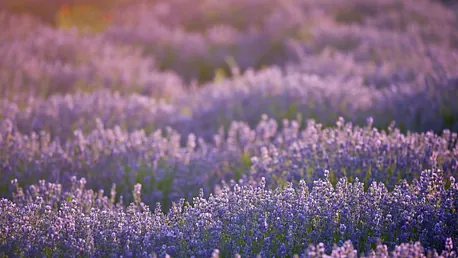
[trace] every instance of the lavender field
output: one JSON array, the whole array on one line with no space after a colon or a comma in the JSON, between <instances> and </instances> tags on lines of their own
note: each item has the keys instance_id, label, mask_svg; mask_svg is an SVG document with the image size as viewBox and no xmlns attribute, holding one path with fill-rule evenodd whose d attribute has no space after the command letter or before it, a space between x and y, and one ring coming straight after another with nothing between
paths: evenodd
<instances>
[{"instance_id":1,"label":"lavender field","mask_svg":"<svg viewBox=\"0 0 458 258\"><path fill-rule=\"evenodd\" d=\"M425 0L33 0L0 0L0 257L380 257L458 257L458 5L452 1Z\"/></svg>"}]
</instances>

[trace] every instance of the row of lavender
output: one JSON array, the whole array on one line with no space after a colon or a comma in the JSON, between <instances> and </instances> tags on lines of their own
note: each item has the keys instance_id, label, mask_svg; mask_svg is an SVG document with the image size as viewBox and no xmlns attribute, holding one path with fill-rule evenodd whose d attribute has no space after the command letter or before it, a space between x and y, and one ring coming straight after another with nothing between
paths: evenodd
<instances>
[{"instance_id":1,"label":"row of lavender","mask_svg":"<svg viewBox=\"0 0 458 258\"><path fill-rule=\"evenodd\" d=\"M0 88L2 96L12 98L24 95L42 96L47 97L56 93L72 93L78 90L89 91L95 89L106 88L129 93L136 92L161 98L169 98L183 93L183 84L181 78L176 74L169 72L158 71L153 57L144 56L141 52L130 46L120 46L109 42L99 36L81 35L75 29L69 30L60 30L46 26L31 17L25 16L13 16L6 13L0 12L1 29L0 42Z\"/></svg>"},{"instance_id":2,"label":"row of lavender","mask_svg":"<svg viewBox=\"0 0 458 258\"><path fill-rule=\"evenodd\" d=\"M0 184L1 196L9 196L9 180L17 179L23 184L32 184L42 179L63 183L65 187L69 186L71 176L88 178L90 188L109 191L114 183L124 199L132 200L131 193L135 184L142 183L144 191L142 198L149 206L159 202L166 206L180 198L192 199L202 187L206 195L214 191L223 180L227 181L240 179L247 183L265 178L270 188L304 180L309 183L322 177L325 170L329 170L332 183L342 177L347 177L349 181L358 178L367 185L373 182L382 182L391 190L401 179L411 181L418 177L421 170L437 168L441 169L447 178L458 174L458 161L457 134L447 130L440 136L430 133L411 133L404 135L392 126L388 132L378 130L372 127L372 121L365 127L355 127L350 123L344 124L343 119L339 119L336 128L324 128L310 119L305 129L301 130L297 121L285 121L280 125L265 116L255 128L250 128L245 122L233 122L228 131L214 135L212 142L208 142L191 134L185 138L169 127L164 134L159 130L147 135L143 130L128 133L117 127L113 129L105 128L98 119L96 129L87 135L79 130L75 131L75 138L67 141L52 140L49 133L25 135L13 130L10 121L3 122L0 136L2 176L5 180Z\"/></svg>"},{"instance_id":3,"label":"row of lavender","mask_svg":"<svg viewBox=\"0 0 458 258\"><path fill-rule=\"evenodd\" d=\"M283 119L293 120L301 116L300 127L305 127L305 119L313 118L326 126L333 125L340 116L355 124L364 125L368 117L377 117L373 125L378 128L387 128L393 120L401 130L424 131L431 130L439 134L444 129L458 131L458 79L442 74L440 78L427 80L426 84L422 86L411 84L380 89L370 89L364 86L358 78L346 79L336 77L326 78L296 70L284 71L276 66L259 72L247 71L242 75L216 83L209 84L185 96L175 96L173 100L160 100L136 94L128 95L107 90L90 93L78 93L71 95L54 95L46 99L30 96L13 100L4 98L0 100L0 119L11 121L14 130L23 134L49 132L52 139L58 138L64 142L72 138L75 129L88 133L96 128L96 120L100 119L106 129L118 126L129 132L142 129L148 133L170 126L184 136L192 133L210 142L221 127L227 129L232 121L246 121L251 127L257 124L262 114L266 114L279 122ZM436 74L440 74L442 70L438 68Z\"/></svg>"},{"instance_id":4,"label":"row of lavender","mask_svg":"<svg viewBox=\"0 0 458 258\"><path fill-rule=\"evenodd\" d=\"M449 76L457 76L456 68L458 64L458 36L455 30L458 20L454 12L439 4L428 0L415 1L381 0L369 2L359 0L348 1L330 0L317 2L308 0L274 1L203 1L175 0L171 1L143 1L113 10L113 20L106 30L96 35L78 35L77 31L66 31L47 26L29 17L16 17L3 12L0 16L3 42L0 46L2 81L2 91L9 93L21 90L47 96L57 92L73 92L77 89L107 88L130 92L134 91L152 96L169 98L177 95L193 81L207 81L213 79L215 70L222 69L226 75L235 75L234 66L243 71L250 68L260 69L270 65L286 65L291 62L302 62L300 70L326 77L361 78L364 85L382 88L395 84L400 85L407 84L424 85L425 77L435 75L434 65L438 62ZM161 73L163 69L176 72Z\"/></svg>"},{"instance_id":5,"label":"row of lavender","mask_svg":"<svg viewBox=\"0 0 458 258\"><path fill-rule=\"evenodd\" d=\"M456 73L456 59L448 55L457 53L456 14L442 5L428 0L418 1L379 0L370 2L358 0L349 1L333 0L320 1L302 0L280 1L198 1L175 0L171 1L159 1L155 4L141 3L123 9L115 14L114 25L108 28L104 35L111 40L131 44L138 44L144 48L146 53L153 54L161 64L177 72L186 79L212 77L210 68L229 68L227 57L232 58L242 70L272 65L283 65L291 61L305 60L309 64L308 68L327 75L341 74L344 69L356 75L363 76L367 84L382 87L395 83L418 81L422 76L431 72L431 65L426 59L425 50L429 48L440 48L446 56L441 60L448 71ZM329 51L332 55L325 57L341 67L337 71L328 65L326 69L315 67L315 56L326 56ZM333 58L333 54L344 57Z\"/></svg>"},{"instance_id":6,"label":"row of lavender","mask_svg":"<svg viewBox=\"0 0 458 258\"><path fill-rule=\"evenodd\" d=\"M343 177L334 187L327 173L309 189L302 180L296 188L290 184L274 190L266 188L264 179L256 186L226 186L207 199L202 194L194 198L192 205L182 200L174 204L168 213L163 213L159 204L153 212L140 199L142 187L139 183L133 191L134 201L126 208L123 203L116 203L114 189L109 196L85 189L86 180L73 178L71 188L64 192L61 185L43 182L30 187L25 195L21 187L16 188L13 202L5 199L0 201L0 254L10 256L104 257L108 256L139 257L167 256L182 257L228 257L232 256L291 257L296 254L306 257L321 257L336 244L340 246L332 249L332 257L356 257L357 253L374 257L387 257L393 247L392 257L427 257L420 241L433 258L438 256L438 251L444 257L457 257L453 244L458 240L457 231L458 185L452 177L449 185L445 184L443 175L440 171L426 170L413 183L401 182L390 192L383 184L374 182L365 190L365 185L358 181L350 183ZM398 244L419 240L416 244ZM317 247L309 243L319 243Z\"/></svg>"}]
</instances>

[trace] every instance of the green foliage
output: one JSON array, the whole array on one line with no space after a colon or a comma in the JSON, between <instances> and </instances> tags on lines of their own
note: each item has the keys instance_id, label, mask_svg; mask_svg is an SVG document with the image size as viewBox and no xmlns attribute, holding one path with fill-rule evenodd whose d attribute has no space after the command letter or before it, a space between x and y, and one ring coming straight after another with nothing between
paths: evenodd
<instances>
[{"instance_id":1,"label":"green foliage","mask_svg":"<svg viewBox=\"0 0 458 258\"><path fill-rule=\"evenodd\" d=\"M446 128L453 128L454 124L458 122L456 117L452 110L448 109L445 105L442 105L440 111L440 113L443 119L445 129Z\"/></svg>"},{"instance_id":2,"label":"green foliage","mask_svg":"<svg viewBox=\"0 0 458 258\"><path fill-rule=\"evenodd\" d=\"M215 74L214 77L213 81L214 83L218 83L222 81L227 77L228 77L227 73L226 72L223 68L217 68L214 73Z\"/></svg>"},{"instance_id":3,"label":"green foliage","mask_svg":"<svg viewBox=\"0 0 458 258\"><path fill-rule=\"evenodd\" d=\"M233 169L234 173L234 177L237 181L238 180L244 175L248 173L250 168L251 168L252 164L250 156L246 153L245 153L241 156L240 161L240 165L236 167Z\"/></svg>"},{"instance_id":4,"label":"green foliage","mask_svg":"<svg viewBox=\"0 0 458 258\"><path fill-rule=\"evenodd\" d=\"M299 111L298 109L298 105L296 103L291 103L285 113L281 116L283 119L294 120Z\"/></svg>"}]
</instances>

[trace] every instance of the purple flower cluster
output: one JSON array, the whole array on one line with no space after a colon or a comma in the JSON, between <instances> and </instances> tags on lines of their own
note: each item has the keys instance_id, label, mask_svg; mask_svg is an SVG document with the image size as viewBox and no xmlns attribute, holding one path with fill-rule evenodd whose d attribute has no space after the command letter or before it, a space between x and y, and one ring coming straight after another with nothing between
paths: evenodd
<instances>
[{"instance_id":1,"label":"purple flower cluster","mask_svg":"<svg viewBox=\"0 0 458 258\"><path fill-rule=\"evenodd\" d=\"M418 1L379 0L369 3L359 0L348 1L330 0L317 2L300 0L284 1L206 1L175 1L142 2L120 10L115 17L115 22L105 33L109 39L125 43L142 45L147 53L153 54L162 65L176 71L187 79L196 78L206 80L213 78L212 68L222 68L231 74L231 64L226 62L228 57L236 61L240 69L257 68L274 64L279 65L300 60L311 63L313 56L328 50L332 55L337 54L349 55L353 62L348 62L338 69L352 69L355 73L366 72L363 76L369 85L386 85L406 81L413 81L430 72L431 68L425 60L426 56L424 50L430 48L438 48L447 53L456 53L457 37L454 28L456 24L456 15L442 5L426 0ZM448 56L443 60L450 72L456 73L456 60Z\"/></svg>"},{"instance_id":2,"label":"purple flower cluster","mask_svg":"<svg viewBox=\"0 0 458 258\"><path fill-rule=\"evenodd\" d=\"M14 130L23 134L28 135L34 132L38 134L43 131L49 133L51 138L66 141L74 137L74 131L79 130L88 133L96 129L98 120L107 128L112 128L118 126L128 131L142 129L148 132L154 131L155 129L164 127L171 120L181 118L177 113L176 108L163 100L158 100L137 94L125 95L107 90L99 90L92 93L80 93L61 95L54 95L46 99L30 96L27 99L26 104L21 105L16 102L5 99L0 100L0 118L11 125Z\"/></svg>"},{"instance_id":3,"label":"purple flower cluster","mask_svg":"<svg viewBox=\"0 0 458 258\"><path fill-rule=\"evenodd\" d=\"M169 127L164 134L159 130L147 135L144 131L125 132L118 125L113 129L105 128L99 119L96 123L96 129L86 135L80 130L74 131L74 138L65 142L51 139L50 134L45 132L26 135L17 132L8 121L4 122L0 139L2 168L4 181L0 186L2 196L7 196L9 180L17 179L27 185L43 179L68 185L72 176L88 178L90 188L109 190L113 183L126 200L132 200L131 193L136 183L143 184L142 198L146 204L154 206L156 202L162 202L164 208L183 197L189 200L203 188L207 197L223 180L240 179L247 183L265 178L270 188L290 182L297 183L302 179L309 183L322 177L325 171L329 171L332 183L336 183L339 178L346 177L351 181L358 179L368 185L373 182L383 182L391 190L402 178L411 181L419 176L418 171L440 167L446 177L458 175L458 148L452 145L458 138L456 134L445 130L441 137L432 133L411 133L405 136L393 127L387 132L372 128L370 124L363 128L345 124L342 118L337 123L337 127L325 129L311 120L305 130L300 130L298 121L289 122L285 120L281 127L273 119L264 118L253 130L244 122L234 122L226 133L215 134L212 144L191 134L185 138ZM186 144L180 145L183 140Z\"/></svg>"},{"instance_id":4,"label":"purple flower cluster","mask_svg":"<svg viewBox=\"0 0 458 258\"><path fill-rule=\"evenodd\" d=\"M0 47L0 91L4 97L14 97L19 94L37 95L46 97L56 93L72 93L79 90L88 91L104 88L126 92L137 92L155 97L168 98L182 94L184 86L180 77L171 72L158 71L153 57L148 57L131 47L117 45L97 36L81 35L75 30L65 31L47 27L43 25L30 28L29 20L19 21L25 24L19 27L20 32L8 31ZM16 26L16 17L1 13L2 19L12 26Z\"/></svg>"},{"instance_id":5,"label":"purple flower cluster","mask_svg":"<svg viewBox=\"0 0 458 258\"><path fill-rule=\"evenodd\" d=\"M315 181L311 189L302 180L297 188L289 184L281 188L267 189L262 178L258 186L226 185L219 191L207 198L201 194L193 199L191 205L182 199L174 204L168 213L163 213L159 204L152 213L147 206L141 202L140 193L142 186L138 184L133 191L134 200L127 208L121 202L116 202L115 191L109 196L85 189L86 180L73 178L71 187L65 192L60 185L43 181L31 186L25 191L17 185L17 180L12 182L16 187L12 201L3 199L0 203L0 251L5 255L39 256L43 255L60 256L108 256L147 257L152 255L181 257L186 256L207 257L218 254L227 257L236 255L249 256L261 255L262 257L303 255L309 257L321 257L326 252L330 251L333 244L343 245L332 250L333 257L345 257L345 253L356 257L356 250L362 254L374 255L388 254L388 249L394 248L393 257L416 257L424 252L424 248L433 252L440 252L447 257L457 257L451 242L458 241L457 229L458 185L452 176L447 186L441 170L424 170L419 179L409 184L403 180L390 192L383 183L372 183L365 192L365 185L357 180L350 184L344 177L334 186L330 183L329 174L325 172L325 178ZM418 240L417 244L399 244ZM308 243L323 243L316 247Z\"/></svg>"},{"instance_id":6,"label":"purple flower cluster","mask_svg":"<svg viewBox=\"0 0 458 258\"><path fill-rule=\"evenodd\" d=\"M311 120L304 131L298 133L296 120L291 123L284 121L284 130L274 137L273 143L261 147L259 157L252 158L253 168L250 175L256 178L266 177L267 181L277 185L288 182L298 182L302 179L306 179L311 182L321 177L324 171L329 171L331 180L334 184L340 177L345 177L350 181L356 178L368 185L374 182L383 182L389 188L401 179L410 181L418 176L418 172L426 168L440 167L444 172L446 176L456 176L458 171L458 154L456 146L457 134L445 130L440 138L431 132L425 133L404 135L397 129L390 127L387 132L378 130L371 127L372 119L365 128L354 127L351 123L344 124L344 120L340 118L337 122L337 128L325 128ZM272 125L276 127L276 124L271 121Z\"/></svg>"},{"instance_id":7,"label":"purple flower cluster","mask_svg":"<svg viewBox=\"0 0 458 258\"><path fill-rule=\"evenodd\" d=\"M54 95L46 99L30 96L25 99L20 97L15 100L4 99L0 101L0 118L10 120L19 131L24 134L46 130L51 133L51 137L65 140L72 137L74 130L79 129L88 134L95 126L95 119L101 119L107 129L118 125L130 131L143 129L148 132L170 126L185 136L192 133L210 142L221 127L227 129L233 121L245 121L252 127L257 124L262 114L266 114L280 122L284 119L294 120L301 116L300 126L305 127L305 119L314 119L326 126L332 126L340 116L355 124L364 125L368 117L376 117L374 126L378 128L387 128L393 120L401 130L427 131L432 130L437 133L441 133L443 129L458 130L458 95L457 80L445 76L440 79L431 79L427 85L422 86L416 85L401 87L395 86L383 89L371 89L363 85L356 79L322 78L318 76L297 71L284 72L279 67L273 67L258 72L248 71L239 77L210 84L184 96L176 95L170 100L160 100L135 94L130 95L101 91L68 95Z\"/></svg>"}]
</instances>

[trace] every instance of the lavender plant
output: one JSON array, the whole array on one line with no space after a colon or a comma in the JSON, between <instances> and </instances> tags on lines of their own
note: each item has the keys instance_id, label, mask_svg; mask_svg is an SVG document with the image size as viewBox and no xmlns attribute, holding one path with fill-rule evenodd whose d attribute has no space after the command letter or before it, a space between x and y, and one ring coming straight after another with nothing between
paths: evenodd
<instances>
[{"instance_id":1,"label":"lavender plant","mask_svg":"<svg viewBox=\"0 0 458 258\"><path fill-rule=\"evenodd\" d=\"M225 59L231 57L236 60L242 70L275 64L279 65L298 60L294 53L299 49L303 52L315 55L326 49L353 55L360 64L377 67L383 73L391 73L376 82L385 86L400 80L410 80L427 71L428 67L418 67L428 63L421 59L426 58L423 48L439 47L450 53L456 52L456 36L453 29L456 23L456 16L453 12L441 5L430 1L376 1L370 4L360 1L345 2L334 0L318 3L311 1L296 1L279 2L273 1L247 1L225 2L205 1L197 3L190 1L143 2L123 9L116 15L114 24L105 34L111 40L144 46L146 53L152 53L163 66L177 71L187 79L210 80L213 76L214 69L223 68L230 74ZM368 77L368 83L374 83L373 78ZM176 14L179 9L187 12ZM399 79L395 74L404 74ZM245 14L246 10L250 10L250 15Z\"/></svg>"},{"instance_id":2,"label":"lavender plant","mask_svg":"<svg viewBox=\"0 0 458 258\"><path fill-rule=\"evenodd\" d=\"M212 135L222 126L226 128L234 119L248 122L251 126L255 126L262 114L267 114L281 123L282 119L296 120L298 113L304 120L311 118L315 119L326 126L332 126L340 116L356 124L364 125L367 117L375 117L374 126L387 129L392 121L396 121L404 133L408 130L424 132L430 130L440 133L444 129L449 129L455 132L458 128L458 108L455 100L458 96L456 84L457 80L438 65L437 70L434 77L423 77L425 84L404 84L381 89L366 88L359 77L333 76L327 76L323 77L294 70L290 71L284 71L277 67L269 68L259 72L248 71L242 76L233 79L207 85L195 93L186 97L181 103L181 109L189 110L190 118L180 119L172 126L184 134L194 133L207 139L211 139ZM427 107L423 103L429 103Z\"/></svg>"},{"instance_id":3,"label":"lavender plant","mask_svg":"<svg viewBox=\"0 0 458 258\"><path fill-rule=\"evenodd\" d=\"M185 197L189 200L203 188L206 196L220 186L222 180L258 181L264 176L270 189L288 182L298 183L301 179L309 183L323 176L325 170L330 171L333 184L343 175L350 180L358 179L368 185L373 182L383 182L390 189L402 179L411 181L419 176L416 171L441 167L447 177L458 175L458 147L451 145L456 141L457 135L446 130L442 136L429 133L404 135L394 128L387 132L372 128L370 124L364 128L354 127L339 120L337 128L324 129L312 120L302 132L297 121L285 122L281 128L275 121L266 117L252 130L246 123L233 123L226 136L224 132L214 136L213 143L191 135L184 137L169 128L164 135L159 130L147 135L144 131L125 132L118 127L105 129L100 119L97 123L97 129L88 134L76 130L74 139L66 142L51 139L48 133L25 135L18 133L8 121L4 123L0 140L3 177L9 180L16 178L29 185L41 179L63 183L66 188L71 177L76 176L88 178L91 189L103 189L107 192L114 184L126 200L132 200L131 192L135 184L140 183L144 186L143 199L150 206L160 201L166 209L173 202ZM8 183L2 183L2 196L8 196ZM185 146L181 146L182 137L186 142Z\"/></svg>"},{"instance_id":4,"label":"lavender plant","mask_svg":"<svg viewBox=\"0 0 458 258\"><path fill-rule=\"evenodd\" d=\"M51 133L52 138L59 137L62 141L71 138L74 130L79 129L88 134L94 128L96 119L100 118L107 127L112 128L116 125L128 130L144 129L148 132L170 126L185 136L192 133L210 142L221 127L227 129L232 121L245 121L254 127L262 114L266 114L280 122L284 119L295 120L299 114L302 118L301 127L305 126L305 120L311 118L327 126L332 126L340 116L355 124L364 125L367 117L375 117L374 126L385 130L394 120L403 133L408 130L424 132L430 130L440 134L445 128L456 132L458 127L457 80L438 65L434 77L424 77L424 84L406 84L379 89L365 87L361 80L352 76L323 76L308 74L296 69L285 71L278 67L269 68L259 72L248 71L239 77L207 85L200 89L183 96L181 92L168 101L158 101L153 98L114 93L107 91L69 95L54 95L47 99L19 96L12 99L2 99L0 118L9 118L22 134L39 133L44 129ZM59 121L68 121L61 125ZM426 107L423 103L430 103Z\"/></svg>"},{"instance_id":5,"label":"lavender plant","mask_svg":"<svg viewBox=\"0 0 458 258\"><path fill-rule=\"evenodd\" d=\"M263 179L257 187L237 185L232 188L226 186L218 193L207 198L200 195L190 204L182 200L174 204L169 213L163 213L158 205L153 213L140 199L141 185L135 185L134 200L128 207L116 203L113 190L110 197L85 189L86 180L73 178L71 188L64 192L61 186L43 181L24 190L16 185L13 201L2 199L0 221L2 230L0 236L0 249L4 255L119 256L148 256L154 253L158 255L211 257L214 249L219 250L215 253L225 257L238 254L244 256L291 256L298 254L310 257L321 257L332 250L333 257L344 257L358 253L372 255L388 254L388 250L392 250L393 257L417 257L424 254L425 249L451 257L457 253L451 242L457 240L457 204L458 185L452 176L450 184L447 188L441 170L426 170L421 173L420 179L409 184L403 180L391 192L381 183L373 182L365 192L363 183L357 181L350 183L343 177L335 187L330 182L329 173L325 173L325 177L314 182L314 187L308 188L303 181L296 189L290 184L284 188L266 189ZM402 244L414 241L419 241L416 245ZM342 247L332 249L334 242ZM316 247L311 243L321 243Z\"/></svg>"},{"instance_id":6,"label":"lavender plant","mask_svg":"<svg viewBox=\"0 0 458 258\"><path fill-rule=\"evenodd\" d=\"M4 97L8 97L23 94L46 97L58 93L73 93L78 90L91 91L95 89L105 88L127 92L137 92L157 98L168 98L179 95L183 92L181 78L171 72L160 72L156 70L154 58L143 56L131 47L122 47L106 41L102 37L83 35L79 35L76 30L64 31L51 28L42 25L20 37L20 32L13 32L12 39L0 45L0 54L1 58L0 65L0 90ZM14 18L6 18L10 20L10 26L15 26Z\"/></svg>"},{"instance_id":7,"label":"lavender plant","mask_svg":"<svg viewBox=\"0 0 458 258\"><path fill-rule=\"evenodd\" d=\"M137 94L127 95L117 92L112 92L108 90L99 90L92 93L80 93L61 95L54 95L46 99L35 97L29 97L26 103L22 103L21 99L17 101L13 101L5 99L1 101L1 110L0 117L5 123L9 123L15 131L27 135L33 133L40 134L42 131L48 133L51 139L58 139L63 142L73 138L75 130L79 130L85 133L89 133L97 128L97 123L98 119L106 128L113 128L117 125L127 131L143 130L150 132L163 127L175 119L181 118L175 107L162 100L158 100Z\"/></svg>"},{"instance_id":8,"label":"lavender plant","mask_svg":"<svg viewBox=\"0 0 458 258\"><path fill-rule=\"evenodd\" d=\"M439 167L445 172L446 176L455 176L458 171L456 138L458 134L444 131L441 138L431 132L419 134L411 133L403 136L398 129L391 127L386 131L380 131L372 127L373 120L369 119L367 126L363 128L355 127L350 123L345 124L341 117L337 122L337 128L323 128L321 124L317 124L313 121L308 121L308 125L304 131L295 134L290 132L298 132L298 125L296 121L284 121L283 132L273 136L275 143L260 147L260 156L252 158L253 166L250 176L258 179L264 177L276 185L281 185L287 182L298 182L306 177L308 182L312 182L323 175L323 171L329 171L332 183L336 183L338 178L345 177L350 181L357 178L368 186L373 182L383 182L389 188L401 179L410 181L418 176L417 171L427 168Z\"/></svg>"}]
</instances>

